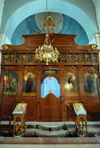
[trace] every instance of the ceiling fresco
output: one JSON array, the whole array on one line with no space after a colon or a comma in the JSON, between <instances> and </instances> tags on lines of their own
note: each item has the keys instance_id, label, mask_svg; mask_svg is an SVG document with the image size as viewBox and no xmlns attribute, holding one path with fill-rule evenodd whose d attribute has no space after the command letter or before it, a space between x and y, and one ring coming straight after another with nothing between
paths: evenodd
<instances>
[{"instance_id":1,"label":"ceiling fresco","mask_svg":"<svg viewBox=\"0 0 100 148\"><path fill-rule=\"evenodd\" d=\"M30 16L23 20L17 27L14 32L11 40L12 44L17 45L18 45L22 44L24 39L23 39L22 35L31 34L46 33L48 32L47 23L46 23L48 20L51 25L51 33L55 33L68 34L75 34L77 35L75 39L78 44L88 44L89 42L88 38L85 31L79 23L72 18L66 15L58 13L39 13Z\"/></svg>"}]
</instances>

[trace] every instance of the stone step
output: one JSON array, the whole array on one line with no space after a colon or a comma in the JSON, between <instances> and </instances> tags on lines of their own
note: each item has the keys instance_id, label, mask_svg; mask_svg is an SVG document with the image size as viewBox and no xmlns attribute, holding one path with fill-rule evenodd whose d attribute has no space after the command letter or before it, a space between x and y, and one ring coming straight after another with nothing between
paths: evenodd
<instances>
[{"instance_id":1,"label":"stone step","mask_svg":"<svg viewBox=\"0 0 100 148\"><path fill-rule=\"evenodd\" d=\"M26 130L26 136L33 137L65 137L69 134L73 134L72 135L76 133L75 128L75 122L26 122L27 127ZM100 136L100 121L91 121L87 122L87 124L88 134L92 134L96 136ZM12 123L12 131L13 129L13 121Z\"/></svg>"},{"instance_id":2,"label":"stone step","mask_svg":"<svg viewBox=\"0 0 100 148\"><path fill-rule=\"evenodd\" d=\"M68 130L64 130L62 129L58 131L47 131L39 129L30 129L26 128L25 136L28 137L26 136L32 137L30 136L35 137L64 137L68 135L68 133L69 135Z\"/></svg>"},{"instance_id":3,"label":"stone step","mask_svg":"<svg viewBox=\"0 0 100 148\"><path fill-rule=\"evenodd\" d=\"M98 136L100 136L100 127L98 128L93 128L89 127L91 128L88 127L87 131L88 129L88 135L91 134ZM71 134L76 133L76 132L75 128L68 128L68 133Z\"/></svg>"}]
</instances>

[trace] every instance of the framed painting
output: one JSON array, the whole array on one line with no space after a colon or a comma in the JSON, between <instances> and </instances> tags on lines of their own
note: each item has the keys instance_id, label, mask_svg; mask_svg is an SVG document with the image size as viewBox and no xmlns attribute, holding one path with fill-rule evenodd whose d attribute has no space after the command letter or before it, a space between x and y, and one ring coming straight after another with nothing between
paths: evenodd
<instances>
[{"instance_id":1,"label":"framed painting","mask_svg":"<svg viewBox=\"0 0 100 148\"><path fill-rule=\"evenodd\" d=\"M9 55L4 55L3 58L3 63L8 63Z\"/></svg>"},{"instance_id":2,"label":"framed painting","mask_svg":"<svg viewBox=\"0 0 100 148\"><path fill-rule=\"evenodd\" d=\"M73 63L73 55L69 54L71 55L68 55L68 63Z\"/></svg>"},{"instance_id":3,"label":"framed painting","mask_svg":"<svg viewBox=\"0 0 100 148\"><path fill-rule=\"evenodd\" d=\"M26 63L27 59L27 55L22 55L22 63Z\"/></svg>"},{"instance_id":4,"label":"framed painting","mask_svg":"<svg viewBox=\"0 0 100 148\"><path fill-rule=\"evenodd\" d=\"M79 63L79 56L78 55L74 55L74 63Z\"/></svg>"},{"instance_id":5,"label":"framed painting","mask_svg":"<svg viewBox=\"0 0 100 148\"><path fill-rule=\"evenodd\" d=\"M5 75L7 76L4 76L4 84L3 95L6 96L16 96L17 95L18 87L18 75L16 73L12 72L9 73Z\"/></svg>"},{"instance_id":6,"label":"framed painting","mask_svg":"<svg viewBox=\"0 0 100 148\"><path fill-rule=\"evenodd\" d=\"M32 63L33 61L33 56L32 55L28 55L28 63Z\"/></svg>"},{"instance_id":7,"label":"framed painting","mask_svg":"<svg viewBox=\"0 0 100 148\"><path fill-rule=\"evenodd\" d=\"M16 63L20 63L20 55L16 55Z\"/></svg>"},{"instance_id":8,"label":"framed painting","mask_svg":"<svg viewBox=\"0 0 100 148\"><path fill-rule=\"evenodd\" d=\"M98 89L97 84L97 80L94 74L92 73L85 73L83 77L84 91L84 96L98 96Z\"/></svg>"},{"instance_id":9,"label":"framed painting","mask_svg":"<svg viewBox=\"0 0 100 148\"><path fill-rule=\"evenodd\" d=\"M23 80L23 85L22 92L22 96L36 96L37 94L37 78L35 74L31 72L28 72L24 75Z\"/></svg>"},{"instance_id":10,"label":"framed painting","mask_svg":"<svg viewBox=\"0 0 100 148\"><path fill-rule=\"evenodd\" d=\"M66 59L66 55L61 55L61 57L62 63L66 63L67 62Z\"/></svg>"},{"instance_id":11,"label":"framed painting","mask_svg":"<svg viewBox=\"0 0 100 148\"><path fill-rule=\"evenodd\" d=\"M85 63L85 56L84 55L80 55L80 63Z\"/></svg>"},{"instance_id":12,"label":"framed painting","mask_svg":"<svg viewBox=\"0 0 100 148\"><path fill-rule=\"evenodd\" d=\"M65 74L64 79L64 84L65 96L79 96L79 91L78 82L78 78L76 74L74 73L69 72Z\"/></svg>"},{"instance_id":13,"label":"framed painting","mask_svg":"<svg viewBox=\"0 0 100 148\"><path fill-rule=\"evenodd\" d=\"M91 56L89 55L85 55L86 61L86 63L91 63Z\"/></svg>"},{"instance_id":14,"label":"framed painting","mask_svg":"<svg viewBox=\"0 0 100 148\"><path fill-rule=\"evenodd\" d=\"M97 56L96 55L92 55L92 63L97 63Z\"/></svg>"},{"instance_id":15,"label":"framed painting","mask_svg":"<svg viewBox=\"0 0 100 148\"><path fill-rule=\"evenodd\" d=\"M10 63L14 63L14 59L15 55L10 55L9 63L10 61Z\"/></svg>"}]
</instances>

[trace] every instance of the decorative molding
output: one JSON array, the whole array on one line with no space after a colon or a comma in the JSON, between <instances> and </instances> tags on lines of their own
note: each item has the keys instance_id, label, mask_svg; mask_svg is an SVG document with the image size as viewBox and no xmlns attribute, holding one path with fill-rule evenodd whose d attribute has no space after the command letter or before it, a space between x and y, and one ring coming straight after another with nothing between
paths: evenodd
<instances>
[{"instance_id":1,"label":"decorative molding","mask_svg":"<svg viewBox=\"0 0 100 148\"><path fill-rule=\"evenodd\" d=\"M99 97L85 97L85 101L94 101L99 100Z\"/></svg>"}]
</instances>

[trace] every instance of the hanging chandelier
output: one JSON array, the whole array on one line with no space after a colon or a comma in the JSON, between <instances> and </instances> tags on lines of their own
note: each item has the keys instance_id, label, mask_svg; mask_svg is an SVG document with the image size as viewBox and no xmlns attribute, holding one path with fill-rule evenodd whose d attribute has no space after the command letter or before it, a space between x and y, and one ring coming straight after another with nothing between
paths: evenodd
<instances>
[{"instance_id":1,"label":"hanging chandelier","mask_svg":"<svg viewBox=\"0 0 100 148\"><path fill-rule=\"evenodd\" d=\"M46 23L43 24L43 26L47 26L48 29L48 33L45 34L45 38L44 43L41 48L39 45L39 49L38 47L35 52L35 55L36 53L35 58L40 60L41 61L47 62L46 63L47 66L48 64L48 63L52 62L56 62L60 54L56 47L54 49L52 45L51 44L50 37L51 29L51 25L53 27L57 26L52 22L52 18L51 20L52 17L47 15L47 18ZM47 11L47 0L46 1L46 13ZM52 25L53 24L55 25Z\"/></svg>"},{"instance_id":2,"label":"hanging chandelier","mask_svg":"<svg viewBox=\"0 0 100 148\"><path fill-rule=\"evenodd\" d=\"M46 37L44 41L44 43L42 47L38 46L40 47L36 49L35 53L37 54L35 55L36 59L39 59L41 61L47 62L46 63L47 66L49 62L53 62L57 61L58 58L60 54L56 47L54 48L56 49L53 49L53 45L52 47L49 37L49 34L46 34L45 37Z\"/></svg>"}]
</instances>

